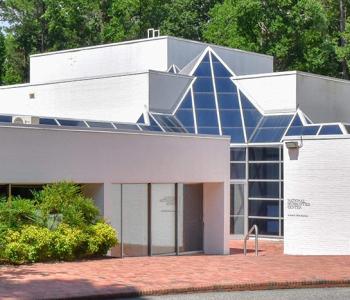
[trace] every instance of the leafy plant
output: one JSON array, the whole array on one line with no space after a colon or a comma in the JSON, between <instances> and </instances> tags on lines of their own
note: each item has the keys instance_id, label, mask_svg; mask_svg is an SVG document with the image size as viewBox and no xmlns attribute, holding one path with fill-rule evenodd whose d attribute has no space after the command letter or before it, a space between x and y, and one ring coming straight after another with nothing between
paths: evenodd
<instances>
[{"instance_id":1,"label":"leafy plant","mask_svg":"<svg viewBox=\"0 0 350 300\"><path fill-rule=\"evenodd\" d=\"M97 208L91 199L84 197L79 185L68 182L62 182L45 186L42 191L34 192L34 201L17 198L0 202L0 262L19 264L55 260L71 260L105 255L109 249L118 243L116 231L102 219Z\"/></svg>"},{"instance_id":2,"label":"leafy plant","mask_svg":"<svg viewBox=\"0 0 350 300\"><path fill-rule=\"evenodd\" d=\"M1 201L0 204L0 226L10 228L19 228L23 225L28 224L41 224L43 221L39 211L38 210L35 205L32 201L18 198L14 198L7 202Z\"/></svg>"},{"instance_id":3,"label":"leafy plant","mask_svg":"<svg viewBox=\"0 0 350 300\"><path fill-rule=\"evenodd\" d=\"M61 182L45 186L40 192L34 192L34 198L39 208L42 211L47 223L50 218L57 220L57 216L61 217L63 223L73 226L83 227L89 224L94 224L101 219L98 208L94 204L92 199L87 198L82 194L80 186L70 182Z\"/></svg>"},{"instance_id":4,"label":"leafy plant","mask_svg":"<svg viewBox=\"0 0 350 300\"><path fill-rule=\"evenodd\" d=\"M111 246L116 245L118 241L116 231L112 227L105 223L101 222L96 224L89 227L87 231L88 232L87 236L88 238L87 242L88 244L88 248L87 250L88 254L93 256L105 254L111 247Z\"/></svg>"}]
</instances>

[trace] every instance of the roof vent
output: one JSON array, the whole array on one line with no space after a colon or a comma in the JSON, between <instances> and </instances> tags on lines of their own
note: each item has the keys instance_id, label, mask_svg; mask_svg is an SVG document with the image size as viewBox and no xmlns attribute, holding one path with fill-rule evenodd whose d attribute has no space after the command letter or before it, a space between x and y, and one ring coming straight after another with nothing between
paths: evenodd
<instances>
[{"instance_id":1,"label":"roof vent","mask_svg":"<svg viewBox=\"0 0 350 300\"><path fill-rule=\"evenodd\" d=\"M148 39L158 37L160 36L160 31L159 29L155 30L154 28L149 28L147 31L147 37Z\"/></svg>"}]
</instances>

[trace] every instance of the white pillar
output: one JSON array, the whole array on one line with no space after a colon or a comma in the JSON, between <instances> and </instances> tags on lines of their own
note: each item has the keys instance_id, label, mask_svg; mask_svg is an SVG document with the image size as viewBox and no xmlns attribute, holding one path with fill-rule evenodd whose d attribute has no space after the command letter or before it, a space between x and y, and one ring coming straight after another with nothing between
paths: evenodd
<instances>
[{"instance_id":1,"label":"white pillar","mask_svg":"<svg viewBox=\"0 0 350 300\"><path fill-rule=\"evenodd\" d=\"M229 183L205 183L203 189L204 213L204 252L207 254L229 254Z\"/></svg>"}]
</instances>

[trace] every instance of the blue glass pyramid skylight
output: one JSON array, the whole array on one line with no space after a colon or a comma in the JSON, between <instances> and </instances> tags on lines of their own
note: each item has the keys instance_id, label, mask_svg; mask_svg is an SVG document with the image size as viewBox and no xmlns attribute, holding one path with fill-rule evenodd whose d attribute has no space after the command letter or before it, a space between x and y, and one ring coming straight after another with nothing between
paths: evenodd
<instances>
[{"instance_id":1,"label":"blue glass pyramid skylight","mask_svg":"<svg viewBox=\"0 0 350 300\"><path fill-rule=\"evenodd\" d=\"M194 71L193 74L196 78L193 85L194 107L196 119L197 129L197 133L202 134L214 134L219 135L220 133L219 125L217 108L214 90L212 70L211 72L210 52L207 52L202 59Z\"/></svg>"},{"instance_id":2,"label":"blue glass pyramid skylight","mask_svg":"<svg viewBox=\"0 0 350 300\"><path fill-rule=\"evenodd\" d=\"M192 101L191 90L189 90L180 105L175 114L177 118L183 125L187 130L187 131L191 133L195 133L194 115Z\"/></svg>"},{"instance_id":3,"label":"blue glass pyramid skylight","mask_svg":"<svg viewBox=\"0 0 350 300\"><path fill-rule=\"evenodd\" d=\"M240 96L242 108L242 111L245 125L247 140L249 140L257 127L263 116L259 111L250 101L245 95L244 93L240 92Z\"/></svg>"},{"instance_id":4,"label":"blue glass pyramid skylight","mask_svg":"<svg viewBox=\"0 0 350 300\"><path fill-rule=\"evenodd\" d=\"M166 114L153 114L157 124L166 132L173 131L203 134L226 135L231 136L231 143L239 144L252 143L278 143L282 141L284 136L328 134L342 134L342 126L335 124L314 124L307 117L300 118L299 113L294 114L282 114L266 115L254 105L254 101L237 86L233 80L235 75L217 55L212 49L207 48L197 61L191 62L179 73L195 77L172 115Z\"/></svg>"},{"instance_id":5,"label":"blue glass pyramid skylight","mask_svg":"<svg viewBox=\"0 0 350 300\"><path fill-rule=\"evenodd\" d=\"M245 141L241 111L238 96L238 91L236 85L232 82L231 78L233 75L220 61L215 54L211 52L212 66L214 79L215 83L216 97L218 106L218 110L220 118L220 122L222 134L231 136L231 143L244 143Z\"/></svg>"},{"instance_id":6,"label":"blue glass pyramid skylight","mask_svg":"<svg viewBox=\"0 0 350 300\"><path fill-rule=\"evenodd\" d=\"M267 142L269 143L276 142L280 142L284 134L292 119L293 115L274 115L272 116L264 116L255 132L250 141L253 143L263 143Z\"/></svg>"}]
</instances>

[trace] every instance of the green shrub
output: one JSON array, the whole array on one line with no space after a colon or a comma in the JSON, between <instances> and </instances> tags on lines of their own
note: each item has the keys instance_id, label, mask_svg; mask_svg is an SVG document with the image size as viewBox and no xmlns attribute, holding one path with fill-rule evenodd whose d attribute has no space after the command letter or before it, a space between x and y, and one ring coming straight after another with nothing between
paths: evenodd
<instances>
[{"instance_id":1,"label":"green shrub","mask_svg":"<svg viewBox=\"0 0 350 300\"><path fill-rule=\"evenodd\" d=\"M65 224L60 224L57 229L52 232L51 251L53 258L57 260L71 260L82 257L86 256L87 242L87 237L85 233L81 229L77 228L73 228Z\"/></svg>"},{"instance_id":2,"label":"green shrub","mask_svg":"<svg viewBox=\"0 0 350 300\"><path fill-rule=\"evenodd\" d=\"M44 187L43 190L34 193L34 197L35 201L45 217L47 221L50 215L62 215L62 222L69 225L74 226L82 227L90 224L94 224L101 219L98 208L94 204L93 200L85 197L82 193L80 186L70 182L61 182L59 183L51 184Z\"/></svg>"},{"instance_id":3,"label":"green shrub","mask_svg":"<svg viewBox=\"0 0 350 300\"><path fill-rule=\"evenodd\" d=\"M51 246L52 235L51 231L46 228L29 225L23 227L21 231L16 231L8 230L6 238L7 243L4 249L4 259L9 261L13 263L17 259L19 263L27 262L46 261L51 258L51 254L50 250ZM21 245L26 252L25 256L23 253L23 250L19 249Z\"/></svg>"},{"instance_id":4,"label":"green shrub","mask_svg":"<svg viewBox=\"0 0 350 300\"><path fill-rule=\"evenodd\" d=\"M80 258L85 258L105 255L109 249L118 243L116 231L100 217L98 209L91 199L84 197L79 186L68 182L63 182L45 186L43 190L34 193L34 201L17 198L7 202L0 202L0 262L19 264L53 260L68 261Z\"/></svg>"},{"instance_id":5,"label":"green shrub","mask_svg":"<svg viewBox=\"0 0 350 300\"><path fill-rule=\"evenodd\" d=\"M2 259L6 262L14 264L21 264L29 262L30 248L30 246L26 244L18 242L11 242L6 245L6 246L3 252L3 256Z\"/></svg>"},{"instance_id":6,"label":"green shrub","mask_svg":"<svg viewBox=\"0 0 350 300\"><path fill-rule=\"evenodd\" d=\"M14 198L10 201L6 202L0 201L0 223L2 228L6 227L10 229L20 228L24 224L42 224L42 219L38 210L35 205L32 201L19 198Z\"/></svg>"},{"instance_id":7,"label":"green shrub","mask_svg":"<svg viewBox=\"0 0 350 300\"><path fill-rule=\"evenodd\" d=\"M88 254L93 256L100 255L105 255L111 247L115 246L118 242L117 235L116 231L109 225L101 222L96 224L89 227L87 236L88 238Z\"/></svg>"}]
</instances>

